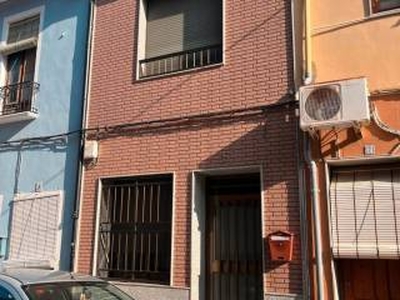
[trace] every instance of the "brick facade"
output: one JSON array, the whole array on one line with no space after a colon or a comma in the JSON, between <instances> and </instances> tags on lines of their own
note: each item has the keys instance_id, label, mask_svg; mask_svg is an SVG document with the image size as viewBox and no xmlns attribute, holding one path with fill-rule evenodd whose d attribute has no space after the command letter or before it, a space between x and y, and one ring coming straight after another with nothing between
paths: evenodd
<instances>
[{"instance_id":1,"label":"brick facade","mask_svg":"<svg viewBox=\"0 0 400 300\"><path fill-rule=\"evenodd\" d=\"M100 153L97 165L85 171L80 228L78 263L78 272L91 273L96 209L97 183L99 178L116 176L174 172L173 277L172 285L176 287L190 287L190 277L191 171L199 169L252 166L261 166L263 183L263 223L264 237L276 230L289 230L295 233L294 261L287 264L274 264L266 262L264 292L283 294L301 294L302 286L300 246L296 132L298 127L293 105L283 105L253 116L232 117L223 121L207 122L207 115L194 124L187 123L183 126L165 127L159 130L135 131L119 136L110 136L100 139ZM136 80L137 1L127 0L98 0L96 10L89 118L89 127L93 128L145 121L160 120L261 106L292 100L292 70L290 18L290 3L286 1L242 0L225 0L225 56L223 65L176 75L140 81Z\"/></svg>"}]
</instances>

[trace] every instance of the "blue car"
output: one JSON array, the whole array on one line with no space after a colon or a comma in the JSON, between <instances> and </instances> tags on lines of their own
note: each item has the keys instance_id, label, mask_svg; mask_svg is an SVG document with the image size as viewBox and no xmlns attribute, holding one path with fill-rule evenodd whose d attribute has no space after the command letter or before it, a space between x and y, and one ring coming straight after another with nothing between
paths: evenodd
<instances>
[{"instance_id":1,"label":"blue car","mask_svg":"<svg viewBox=\"0 0 400 300\"><path fill-rule=\"evenodd\" d=\"M57 271L40 269L16 268L0 272L0 300L134 300L132 298L113 285L100 279L85 275L79 275L62 271Z\"/></svg>"}]
</instances>

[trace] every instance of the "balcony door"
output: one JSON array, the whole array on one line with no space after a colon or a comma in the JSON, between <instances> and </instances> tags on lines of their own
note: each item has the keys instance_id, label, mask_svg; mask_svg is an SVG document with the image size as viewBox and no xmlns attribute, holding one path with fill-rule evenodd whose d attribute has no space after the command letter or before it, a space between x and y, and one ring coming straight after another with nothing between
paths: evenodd
<instances>
[{"instance_id":1,"label":"balcony door","mask_svg":"<svg viewBox=\"0 0 400 300\"><path fill-rule=\"evenodd\" d=\"M7 88L5 92L5 109L14 109L19 111L23 111L29 108L32 96L35 67L36 53L36 48L32 48L11 54L7 57Z\"/></svg>"}]
</instances>

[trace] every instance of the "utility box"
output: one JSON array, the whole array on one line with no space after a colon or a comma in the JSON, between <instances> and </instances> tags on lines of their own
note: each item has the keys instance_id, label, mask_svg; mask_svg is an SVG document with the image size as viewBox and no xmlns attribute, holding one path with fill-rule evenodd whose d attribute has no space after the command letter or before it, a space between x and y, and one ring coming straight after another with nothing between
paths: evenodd
<instances>
[{"instance_id":1,"label":"utility box","mask_svg":"<svg viewBox=\"0 0 400 300\"><path fill-rule=\"evenodd\" d=\"M89 161L96 160L98 157L98 142L94 140L86 140L84 145L83 158L85 161Z\"/></svg>"},{"instance_id":2,"label":"utility box","mask_svg":"<svg viewBox=\"0 0 400 300\"><path fill-rule=\"evenodd\" d=\"M270 253L270 257L272 261L277 261L286 262L292 260L293 248L293 234L289 232L285 231L276 231L268 236L268 241Z\"/></svg>"}]
</instances>

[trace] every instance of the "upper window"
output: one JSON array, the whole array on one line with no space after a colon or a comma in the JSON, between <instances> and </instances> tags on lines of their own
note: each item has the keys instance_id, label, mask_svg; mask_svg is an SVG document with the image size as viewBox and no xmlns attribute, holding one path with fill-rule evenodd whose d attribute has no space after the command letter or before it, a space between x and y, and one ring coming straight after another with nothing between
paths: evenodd
<instances>
[{"instance_id":1,"label":"upper window","mask_svg":"<svg viewBox=\"0 0 400 300\"><path fill-rule=\"evenodd\" d=\"M159 75L201 67L222 62L222 0L143 0L139 28L140 34L138 51L139 55L140 71L140 77L145 77Z\"/></svg>"},{"instance_id":2,"label":"upper window","mask_svg":"<svg viewBox=\"0 0 400 300\"><path fill-rule=\"evenodd\" d=\"M101 277L146 282L169 284L170 280L171 248L172 206L172 175L152 176L103 180L103 184L100 211L97 265L97 275Z\"/></svg>"},{"instance_id":3,"label":"upper window","mask_svg":"<svg viewBox=\"0 0 400 300\"><path fill-rule=\"evenodd\" d=\"M372 9L373 13L377 13L379 12L386 11L394 9L400 8L400 0L372 0Z\"/></svg>"},{"instance_id":4,"label":"upper window","mask_svg":"<svg viewBox=\"0 0 400 300\"><path fill-rule=\"evenodd\" d=\"M16 22L10 23L7 37L6 44L0 48L0 52L3 56L3 61L5 62L6 76L5 86L0 88L2 100L2 113L3 115L26 111L34 111L33 104L34 95L38 88L38 84L34 83L34 78L36 59L37 38L38 38L40 16L38 15Z\"/></svg>"}]
</instances>

